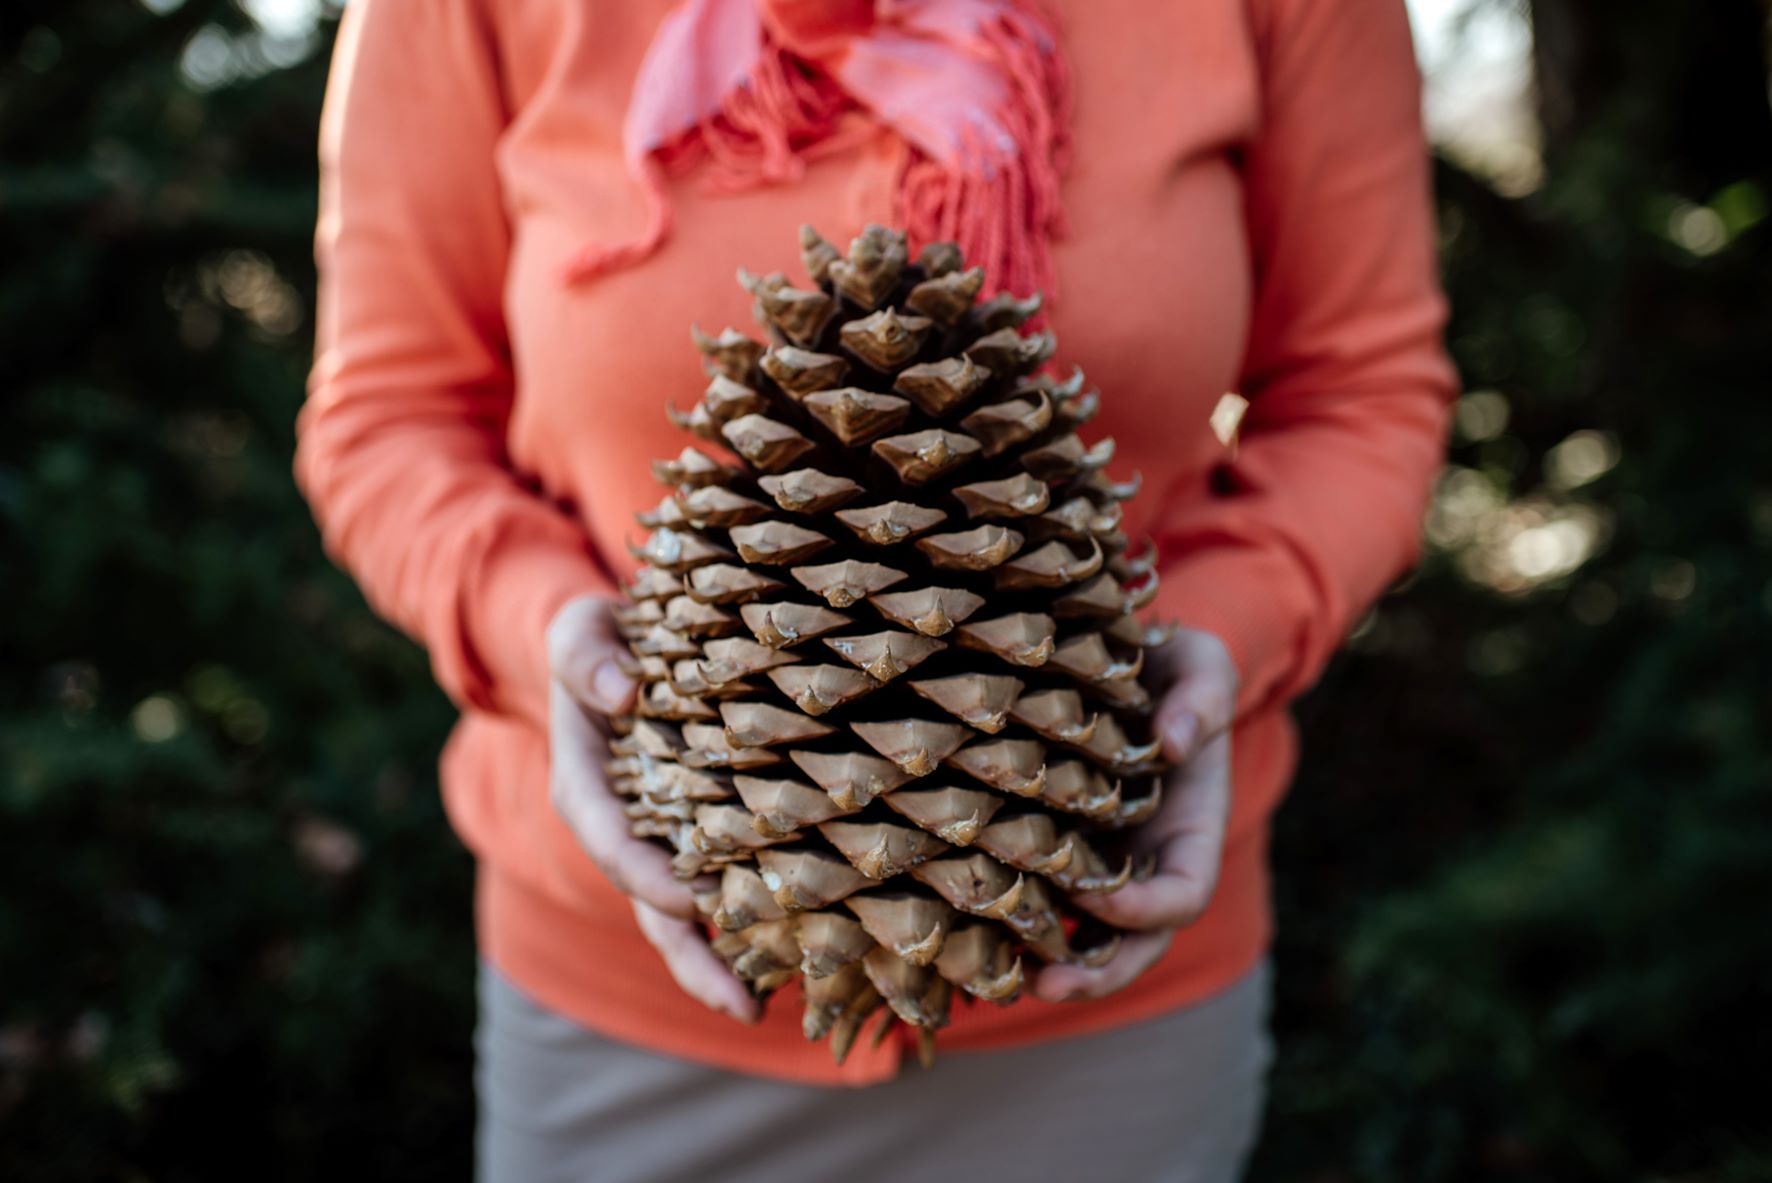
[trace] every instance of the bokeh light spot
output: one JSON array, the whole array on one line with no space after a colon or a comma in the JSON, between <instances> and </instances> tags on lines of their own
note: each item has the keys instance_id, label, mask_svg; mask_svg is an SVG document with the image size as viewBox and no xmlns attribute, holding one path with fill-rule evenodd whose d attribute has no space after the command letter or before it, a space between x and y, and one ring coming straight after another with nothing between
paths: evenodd
<instances>
[{"instance_id":1,"label":"bokeh light spot","mask_svg":"<svg viewBox=\"0 0 1772 1183\"><path fill-rule=\"evenodd\" d=\"M1460 438L1470 442L1482 442L1498 437L1508 424L1511 408L1504 395L1490 389L1469 392L1459 400L1455 413L1455 425Z\"/></svg>"},{"instance_id":2,"label":"bokeh light spot","mask_svg":"<svg viewBox=\"0 0 1772 1183\"><path fill-rule=\"evenodd\" d=\"M163 743L175 738L184 728L184 712L175 700L165 695L155 695L141 701L131 713L130 720L132 729L140 740L150 743Z\"/></svg>"},{"instance_id":3,"label":"bokeh light spot","mask_svg":"<svg viewBox=\"0 0 1772 1183\"><path fill-rule=\"evenodd\" d=\"M1583 429L1574 433L1551 449L1545 459L1546 474L1552 486L1568 491L1590 482L1610 471L1619 461L1620 451L1616 437L1609 433Z\"/></svg>"},{"instance_id":4,"label":"bokeh light spot","mask_svg":"<svg viewBox=\"0 0 1772 1183\"><path fill-rule=\"evenodd\" d=\"M1724 248L1729 240L1729 231L1721 215L1707 206L1681 204L1674 209L1668 220L1668 235L1676 243L1692 253L1702 257L1714 254Z\"/></svg>"},{"instance_id":5,"label":"bokeh light spot","mask_svg":"<svg viewBox=\"0 0 1772 1183\"><path fill-rule=\"evenodd\" d=\"M1653 595L1662 600L1675 603L1688 599L1696 591L1697 577L1697 567L1686 559L1672 559L1658 564L1650 574L1650 589Z\"/></svg>"}]
</instances>

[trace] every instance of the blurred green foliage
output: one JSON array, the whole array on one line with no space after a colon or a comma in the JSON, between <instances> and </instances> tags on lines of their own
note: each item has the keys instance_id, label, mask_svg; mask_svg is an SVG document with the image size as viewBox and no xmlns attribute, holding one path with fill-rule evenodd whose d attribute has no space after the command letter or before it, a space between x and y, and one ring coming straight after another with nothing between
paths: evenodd
<instances>
[{"instance_id":1,"label":"blurred green foliage","mask_svg":"<svg viewBox=\"0 0 1772 1183\"><path fill-rule=\"evenodd\" d=\"M310 349L315 117L326 65L320 38L272 41L228 3L189 3L161 15L123 0L62 1L0 7L0 383L0 867L0 1179L320 1179L346 1160L375 1180L460 1178L472 1120L470 859L447 834L432 771L451 716L419 652L371 617L351 583L327 564L289 474L293 422Z\"/></svg>"},{"instance_id":2,"label":"blurred green foliage","mask_svg":"<svg viewBox=\"0 0 1772 1183\"><path fill-rule=\"evenodd\" d=\"M1772 1179L1763 1067L1772 1060L1772 743L1772 280L1772 136L1760 0L1653 6L1541 0L1534 12L1544 171L1515 197L1448 161L1438 169L1454 348L1469 388L1423 571L1374 613L1321 688L1300 705L1309 756L1280 826L1280 1047L1260 1183L1621 1180L1732 1183ZM310 335L313 136L328 29L272 18L290 7L214 0L13 0L0 25L0 672L0 1176L8 1180L315 1178L347 1162L367 1179L465 1178L472 1129L470 865L441 818L432 768L450 717L417 651L377 622L323 556L287 471Z\"/></svg>"}]
</instances>

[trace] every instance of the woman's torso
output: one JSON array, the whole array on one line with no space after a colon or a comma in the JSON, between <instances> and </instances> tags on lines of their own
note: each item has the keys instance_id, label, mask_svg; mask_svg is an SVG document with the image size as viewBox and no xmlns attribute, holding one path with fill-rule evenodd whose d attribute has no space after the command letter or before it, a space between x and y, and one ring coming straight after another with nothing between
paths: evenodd
<instances>
[{"instance_id":1,"label":"woman's torso","mask_svg":"<svg viewBox=\"0 0 1772 1183\"><path fill-rule=\"evenodd\" d=\"M671 187L674 228L661 251L641 264L568 287L559 278L563 262L586 243L626 239L641 227L644 209L621 157L620 128L632 79L667 1L489 0L510 121L497 155L512 240L505 304L517 385L507 444L512 465L581 518L603 559L618 576L635 567L626 546L644 536L633 515L662 499L649 464L693 441L666 420L667 401L687 410L707 384L688 327L755 329L734 269L799 275L796 228L808 221L841 245L870 220L890 224L897 146L885 137L810 163L801 182L719 197L699 194L693 173ZM1058 3L1074 80L1073 163L1061 189L1071 232L1054 246L1059 292L1047 311L1061 370L1079 365L1102 392L1101 412L1085 434L1116 438L1115 477L1141 472L1146 490L1127 506L1127 531L1137 538L1164 506L1206 495L1206 474L1221 448L1207 422L1222 393L1234 389L1245 345L1253 283L1237 154L1257 126L1259 82L1248 0L1200 0L1187 4ZM891 1074L899 1048L857 1049L840 1073L801 1039L792 1003L771 1007L761 1029L741 1029L679 997L635 932L620 899L576 849L534 782L546 776L543 740L524 724L471 714L454 744L444 774L455 824L483 860L481 927L487 955L538 999L608 1034L696 1059L808 1080L870 1080ZM1104 1028L1172 1009L1233 981L1258 961L1268 936L1264 821L1290 772L1294 747L1284 718L1269 712L1240 728L1236 803L1217 900L1169 957L1110 1005L1061 1008L1026 1000L1011 1008L967 1007L942 1037L947 1048L997 1046Z\"/></svg>"}]
</instances>

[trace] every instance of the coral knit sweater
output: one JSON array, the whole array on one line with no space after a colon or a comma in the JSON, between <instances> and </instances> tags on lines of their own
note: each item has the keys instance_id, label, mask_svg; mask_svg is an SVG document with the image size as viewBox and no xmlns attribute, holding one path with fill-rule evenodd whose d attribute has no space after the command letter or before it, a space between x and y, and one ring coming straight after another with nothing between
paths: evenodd
<instances>
[{"instance_id":1,"label":"coral knit sweater","mask_svg":"<svg viewBox=\"0 0 1772 1183\"><path fill-rule=\"evenodd\" d=\"M691 404L705 383L687 326L752 326L734 267L798 273L796 227L807 221L842 243L869 221L890 222L893 174L903 148L889 133L815 161L798 182L730 196L703 195L691 175L671 188L677 226L662 250L640 265L566 287L559 267L584 242L632 237L644 212L621 158L620 125L632 82L667 0L355 0L347 9L323 120L320 342L295 465L331 548L381 612L428 647L438 680L464 712L441 768L449 817L479 861L478 920L483 955L536 1000L596 1031L665 1053L771 1077L856 1085L893 1075L906 1045L858 1046L842 1068L802 1037L792 988L752 1027L704 1009L679 991L635 927L628 904L580 851L548 801L544 629L559 605L585 593L612 594L633 565L634 514L663 496L647 465L685 445L663 407ZM1232 982L1260 960L1271 936L1266 831L1295 764L1287 702L1311 682L1353 622L1413 558L1427 489L1437 466L1453 377L1443 355L1417 79L1402 0L1072 0L1057 5L1075 78L1074 161L1062 191L1072 231L1056 245L1058 366L1080 365L1104 395L1091 435L1117 439L1116 476L1142 471L1145 491L1128 505L1127 534L1158 540L1163 588L1155 613L1221 636L1241 671L1233 809L1216 898L1156 967L1119 995L1091 1003L957 1006L943 1053L1035 1042L1123 1025L1188 1004ZM1236 448L1226 449L1207 427L1212 408L1232 389L1251 400Z\"/></svg>"}]
</instances>

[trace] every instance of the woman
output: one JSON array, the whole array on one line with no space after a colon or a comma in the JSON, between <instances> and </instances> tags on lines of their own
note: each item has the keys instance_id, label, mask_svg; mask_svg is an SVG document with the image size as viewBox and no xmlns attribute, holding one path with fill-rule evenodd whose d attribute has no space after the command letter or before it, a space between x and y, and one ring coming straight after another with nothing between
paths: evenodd
<instances>
[{"instance_id":1,"label":"woman","mask_svg":"<svg viewBox=\"0 0 1772 1183\"><path fill-rule=\"evenodd\" d=\"M1070 0L1053 13L1022 0L690 0L356 0L347 10L323 130L322 323L297 468L332 549L383 612L429 646L438 679L465 711L442 765L452 823L480 860L482 1175L486 1180L867 1179L984 1171L995 1177L1232 1180L1253 1140L1265 1067L1266 831L1295 760L1286 703L1310 683L1353 621L1410 560L1449 402L1413 62L1401 0ZM1014 1008L958 1008L933 1071L901 1070L902 1043L857 1048L841 1068L800 1036L793 1006L759 1007L711 953L661 852L629 838L600 768L603 718L631 701L609 617L636 511L657 501L647 462L682 447L662 408L701 385L685 326L749 323L733 266L794 271L795 227L810 221L841 242L869 221L910 226L913 243L948 230L1009 289L1049 286L1062 366L1080 365L1105 393L1097 428L1146 479L1126 527L1158 541L1163 589L1155 613L1185 627L1158 659L1159 728L1176 770L1150 840L1159 872L1097 906L1136 934L1104 968L1047 968ZM1207 428L1210 411L1230 388L1251 400L1239 441L1227 449Z\"/></svg>"}]
</instances>

